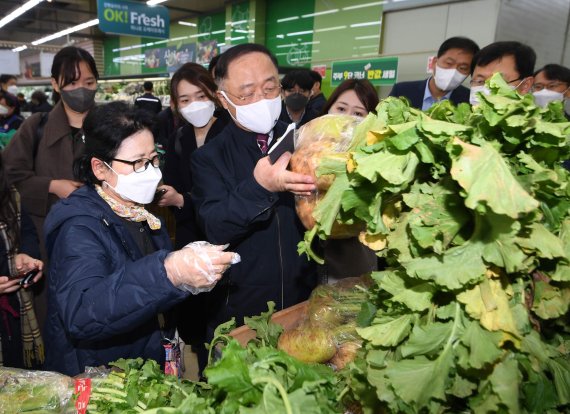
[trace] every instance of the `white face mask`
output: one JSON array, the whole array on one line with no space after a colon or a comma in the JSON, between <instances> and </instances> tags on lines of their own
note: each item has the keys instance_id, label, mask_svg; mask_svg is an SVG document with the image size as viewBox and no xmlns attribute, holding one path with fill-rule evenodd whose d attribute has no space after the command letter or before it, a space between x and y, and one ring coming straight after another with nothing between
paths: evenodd
<instances>
[{"instance_id":1,"label":"white face mask","mask_svg":"<svg viewBox=\"0 0 570 414\"><path fill-rule=\"evenodd\" d=\"M534 99L536 104L541 107L545 107L551 102L557 100L562 101L564 98L564 93L550 90L545 88L540 91L533 92Z\"/></svg>"},{"instance_id":2,"label":"white face mask","mask_svg":"<svg viewBox=\"0 0 570 414\"><path fill-rule=\"evenodd\" d=\"M441 90L446 91L450 91L456 89L467 77L467 75L464 75L456 69L446 69L436 65L436 68L434 76L434 80L437 87Z\"/></svg>"},{"instance_id":3,"label":"white face mask","mask_svg":"<svg viewBox=\"0 0 570 414\"><path fill-rule=\"evenodd\" d=\"M7 88L7 92L15 96L18 92L18 87L16 85L12 85L8 87Z\"/></svg>"},{"instance_id":4,"label":"white face mask","mask_svg":"<svg viewBox=\"0 0 570 414\"><path fill-rule=\"evenodd\" d=\"M2 105L0 105L0 116L3 116L8 114L9 110L8 108Z\"/></svg>"},{"instance_id":5,"label":"white face mask","mask_svg":"<svg viewBox=\"0 0 570 414\"><path fill-rule=\"evenodd\" d=\"M261 134L267 134L273 129L280 115L282 102L280 95L273 99L263 99L254 103L240 106L234 105L223 90L221 93L226 99L236 110L236 117L234 118L230 111L230 114L235 121L249 130Z\"/></svg>"},{"instance_id":6,"label":"white face mask","mask_svg":"<svg viewBox=\"0 0 570 414\"><path fill-rule=\"evenodd\" d=\"M470 90L470 96L469 101L472 106L478 105L480 103L479 98L476 94L480 92L486 95L490 95L490 92L491 93L489 89L486 85L482 85L480 86L472 86Z\"/></svg>"},{"instance_id":7,"label":"white face mask","mask_svg":"<svg viewBox=\"0 0 570 414\"><path fill-rule=\"evenodd\" d=\"M109 164L105 163L117 176L117 183L115 187L111 186L108 182L104 182L121 197L126 200L141 204L149 204L153 199L155 195L156 189L162 177L160 169L151 165L148 166L144 172L137 173L133 172L127 175L118 173L111 168Z\"/></svg>"},{"instance_id":8,"label":"white face mask","mask_svg":"<svg viewBox=\"0 0 570 414\"><path fill-rule=\"evenodd\" d=\"M208 100L209 101L195 101L191 103L185 107L180 109L180 113L184 118L187 121L195 127L200 128L205 126L209 122L213 115L215 109L215 105L212 101Z\"/></svg>"}]
</instances>

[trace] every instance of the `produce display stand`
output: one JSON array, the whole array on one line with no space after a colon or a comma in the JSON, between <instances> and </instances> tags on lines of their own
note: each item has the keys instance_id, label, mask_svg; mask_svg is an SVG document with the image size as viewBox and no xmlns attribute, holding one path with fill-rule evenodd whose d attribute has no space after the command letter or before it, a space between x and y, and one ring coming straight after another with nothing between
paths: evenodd
<instances>
[{"instance_id":1,"label":"produce display stand","mask_svg":"<svg viewBox=\"0 0 570 414\"><path fill-rule=\"evenodd\" d=\"M306 314L308 304L308 300L274 313L271 318L272 322L279 324L286 330L294 328L302 319ZM231 331L229 335L237 340L242 346L246 346L248 342L256 336L254 331L246 325L243 325Z\"/></svg>"}]
</instances>

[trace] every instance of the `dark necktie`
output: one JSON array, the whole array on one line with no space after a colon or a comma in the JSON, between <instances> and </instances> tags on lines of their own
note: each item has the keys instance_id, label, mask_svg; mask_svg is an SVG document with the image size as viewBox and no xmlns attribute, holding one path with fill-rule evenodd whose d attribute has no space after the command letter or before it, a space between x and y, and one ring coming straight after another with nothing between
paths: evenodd
<instances>
[{"instance_id":1,"label":"dark necktie","mask_svg":"<svg viewBox=\"0 0 570 414\"><path fill-rule=\"evenodd\" d=\"M263 155L267 154L268 146L268 141L269 135L267 134L258 134L257 137L257 143Z\"/></svg>"}]
</instances>

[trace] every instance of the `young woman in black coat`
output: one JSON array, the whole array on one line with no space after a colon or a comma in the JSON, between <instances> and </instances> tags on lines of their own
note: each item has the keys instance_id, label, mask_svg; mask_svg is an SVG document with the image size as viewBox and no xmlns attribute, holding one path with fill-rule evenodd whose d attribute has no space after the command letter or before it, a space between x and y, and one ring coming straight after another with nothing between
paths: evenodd
<instances>
[{"instance_id":1,"label":"young woman in black coat","mask_svg":"<svg viewBox=\"0 0 570 414\"><path fill-rule=\"evenodd\" d=\"M186 62L173 76L171 82L171 101L176 115L189 122L178 129L169 139L163 171L163 185L158 188L160 199L157 205L171 207L176 220L175 248L179 249L194 241L204 239L204 235L197 224L193 205L190 196L193 184L190 166L190 157L196 150L216 137L225 127L228 122L227 112L219 109L221 105L216 95L217 87L209 72L199 64ZM197 352L200 366L204 366L207 355L203 346L205 339L205 317L201 320L192 315L203 314L207 311L208 294L203 294L190 297L178 306L174 312L180 337Z\"/></svg>"}]
</instances>

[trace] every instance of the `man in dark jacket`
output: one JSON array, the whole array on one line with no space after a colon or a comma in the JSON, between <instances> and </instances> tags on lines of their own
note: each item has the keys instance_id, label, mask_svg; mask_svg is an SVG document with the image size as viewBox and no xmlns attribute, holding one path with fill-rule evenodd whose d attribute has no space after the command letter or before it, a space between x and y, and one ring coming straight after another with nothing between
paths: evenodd
<instances>
[{"instance_id":1,"label":"man in dark jacket","mask_svg":"<svg viewBox=\"0 0 570 414\"><path fill-rule=\"evenodd\" d=\"M451 100L454 104L469 103L469 89L461 85L470 73L473 56L479 51L478 45L470 39L462 37L453 37L443 42L438 51L434 64L434 75L426 80L403 82L395 84L389 96L405 97L409 100L412 107L423 110L429 109L434 103L446 99Z\"/></svg>"},{"instance_id":2,"label":"man in dark jacket","mask_svg":"<svg viewBox=\"0 0 570 414\"><path fill-rule=\"evenodd\" d=\"M282 108L279 120L289 124L294 122L298 128L320 115L308 106L309 100L312 94L313 80L308 69L297 69L286 74L281 81L283 101Z\"/></svg>"},{"instance_id":3,"label":"man in dark jacket","mask_svg":"<svg viewBox=\"0 0 570 414\"><path fill-rule=\"evenodd\" d=\"M153 85L151 81L145 81L143 85L144 91L145 93L141 96L136 98L134 103L135 107L143 109L148 111L154 115L158 114L162 109L162 104L159 98L158 98L152 94L153 89Z\"/></svg>"},{"instance_id":4,"label":"man in dark jacket","mask_svg":"<svg viewBox=\"0 0 570 414\"><path fill-rule=\"evenodd\" d=\"M326 97L324 95L321 90L322 82L322 77L316 70L311 70L310 73L314 83L311 92L311 97L309 101L308 107L314 111L320 116L327 101Z\"/></svg>"},{"instance_id":5,"label":"man in dark jacket","mask_svg":"<svg viewBox=\"0 0 570 414\"><path fill-rule=\"evenodd\" d=\"M317 283L316 266L297 254L297 244L303 237L304 229L296 215L293 194L308 194L316 188L312 177L286 171L291 154L285 153L273 165L265 155L269 147L285 130L286 124L277 122L281 108L279 80L276 59L265 47L257 44L240 44L224 52L215 67L220 99L224 108L228 110L233 120L212 142L196 151L191 159L194 184L192 195L199 221L209 242L224 244L229 243L231 249L241 255L243 261L225 274L223 281L212 292L211 314L207 315L209 337L218 324L235 317L239 325L245 316L255 315L267 310L267 301L275 301L277 309L283 309L305 300Z\"/></svg>"}]
</instances>

